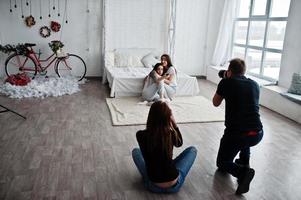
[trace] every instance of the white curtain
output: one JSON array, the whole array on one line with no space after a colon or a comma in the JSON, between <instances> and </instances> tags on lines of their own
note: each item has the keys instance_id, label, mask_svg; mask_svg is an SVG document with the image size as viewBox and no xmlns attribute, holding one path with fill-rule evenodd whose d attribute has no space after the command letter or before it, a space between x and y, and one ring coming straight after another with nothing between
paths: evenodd
<instances>
[{"instance_id":1,"label":"white curtain","mask_svg":"<svg viewBox=\"0 0 301 200\"><path fill-rule=\"evenodd\" d=\"M222 66L230 59L231 55L231 51L232 35L234 31L234 21L237 15L238 11L239 4L239 0L226 0L225 2L223 11L217 40L211 64L215 66Z\"/></svg>"}]
</instances>

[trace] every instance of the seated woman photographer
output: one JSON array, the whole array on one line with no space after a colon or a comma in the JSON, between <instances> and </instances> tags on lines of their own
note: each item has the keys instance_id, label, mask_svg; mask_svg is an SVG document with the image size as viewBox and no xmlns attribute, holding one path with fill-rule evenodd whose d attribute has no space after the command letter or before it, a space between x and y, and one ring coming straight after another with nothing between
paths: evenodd
<instances>
[{"instance_id":1,"label":"seated woman photographer","mask_svg":"<svg viewBox=\"0 0 301 200\"><path fill-rule=\"evenodd\" d=\"M181 134L170 109L166 102L158 101L153 103L150 109L145 130L141 130L136 133L136 137L140 148L133 149L132 154L134 162L143 178L145 187L150 191L157 193L171 193L178 192L182 185L196 157L197 152L196 148L192 146L187 148L178 156L174 159L172 159L173 155L173 146L178 147L182 146L183 142Z\"/></svg>"},{"instance_id":2,"label":"seated woman photographer","mask_svg":"<svg viewBox=\"0 0 301 200\"><path fill-rule=\"evenodd\" d=\"M177 83L176 80L177 79L176 75L176 71L172 64L170 60L170 58L167 54L163 54L161 57L161 63L157 63L154 68L146 78L144 82L144 88L143 86L142 96L143 100L150 101L148 102L161 100L164 101L170 101L174 96L176 92Z\"/></svg>"}]
</instances>

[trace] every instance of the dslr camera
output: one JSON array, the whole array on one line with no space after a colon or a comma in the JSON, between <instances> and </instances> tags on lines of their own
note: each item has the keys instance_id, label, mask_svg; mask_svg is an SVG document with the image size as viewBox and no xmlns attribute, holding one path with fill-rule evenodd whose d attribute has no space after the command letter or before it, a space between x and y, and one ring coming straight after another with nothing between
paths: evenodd
<instances>
[{"instance_id":1,"label":"dslr camera","mask_svg":"<svg viewBox=\"0 0 301 200\"><path fill-rule=\"evenodd\" d=\"M221 78L227 78L227 70L221 70L218 72L218 76Z\"/></svg>"}]
</instances>

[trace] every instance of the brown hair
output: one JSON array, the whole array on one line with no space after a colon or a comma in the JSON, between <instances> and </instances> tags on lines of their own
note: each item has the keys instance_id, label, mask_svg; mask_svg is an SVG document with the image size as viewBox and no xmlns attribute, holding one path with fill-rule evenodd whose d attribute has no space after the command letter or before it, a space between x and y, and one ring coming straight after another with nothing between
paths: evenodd
<instances>
[{"instance_id":1,"label":"brown hair","mask_svg":"<svg viewBox=\"0 0 301 200\"><path fill-rule=\"evenodd\" d=\"M161 148L166 154L169 158L172 158L172 154L173 144L171 126L171 118L172 112L168 105L165 102L159 101L153 103L150 109L148 116L146 128L148 133L147 142L148 140L148 150L149 152L153 151L155 147Z\"/></svg>"},{"instance_id":2,"label":"brown hair","mask_svg":"<svg viewBox=\"0 0 301 200\"><path fill-rule=\"evenodd\" d=\"M153 70L157 71L157 69L161 66L163 66L162 63L156 63L154 67L153 66Z\"/></svg>"},{"instance_id":3,"label":"brown hair","mask_svg":"<svg viewBox=\"0 0 301 200\"><path fill-rule=\"evenodd\" d=\"M244 60L243 60L239 58L235 58L231 60L229 65L228 70L230 70L231 71L233 75L242 75L244 74L246 70L246 66Z\"/></svg>"},{"instance_id":4,"label":"brown hair","mask_svg":"<svg viewBox=\"0 0 301 200\"><path fill-rule=\"evenodd\" d=\"M165 58L166 59L168 68L171 66L172 66L172 64L170 56L167 54L163 54L161 57L161 62L162 64L162 59Z\"/></svg>"}]
</instances>

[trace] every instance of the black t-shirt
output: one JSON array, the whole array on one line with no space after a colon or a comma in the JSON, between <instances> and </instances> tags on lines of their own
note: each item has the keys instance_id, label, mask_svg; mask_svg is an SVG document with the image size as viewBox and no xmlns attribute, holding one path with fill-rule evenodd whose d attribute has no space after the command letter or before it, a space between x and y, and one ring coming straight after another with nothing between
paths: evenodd
<instances>
[{"instance_id":1,"label":"black t-shirt","mask_svg":"<svg viewBox=\"0 0 301 200\"><path fill-rule=\"evenodd\" d=\"M225 124L226 128L224 133L231 132L240 132L256 130L262 130L262 125L259 113L259 88L258 84L254 81L244 76L235 76L237 77L226 78L221 80L218 85L216 93L224 98L226 103Z\"/></svg>"},{"instance_id":2,"label":"black t-shirt","mask_svg":"<svg viewBox=\"0 0 301 200\"><path fill-rule=\"evenodd\" d=\"M177 169L176 169L174 161L170 158L168 158L167 154L159 147L163 146L160 144L150 152L148 150L147 134L153 134L148 132L147 130L141 130L136 133L136 137L143 156L144 157L147 173L149 177L150 181L157 183L167 182L170 181L175 180L178 176L179 174ZM179 147L183 144L182 137L180 132L178 128L175 129L178 135L177 139L176 140L175 133L172 133L174 146Z\"/></svg>"}]
</instances>

